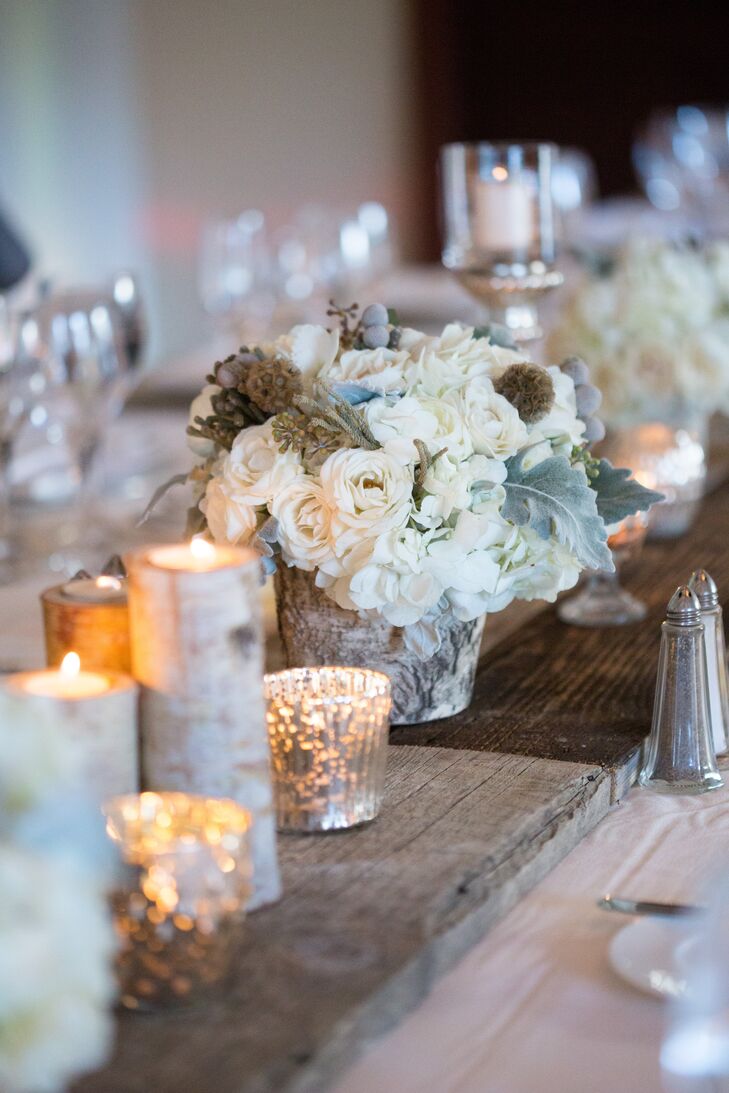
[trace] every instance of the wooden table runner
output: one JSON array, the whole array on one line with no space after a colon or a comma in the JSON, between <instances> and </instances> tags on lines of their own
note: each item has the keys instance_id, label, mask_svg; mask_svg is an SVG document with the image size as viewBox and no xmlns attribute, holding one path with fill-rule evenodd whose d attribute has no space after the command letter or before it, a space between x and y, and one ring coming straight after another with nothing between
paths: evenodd
<instances>
[{"instance_id":1,"label":"wooden table runner","mask_svg":"<svg viewBox=\"0 0 729 1093\"><path fill-rule=\"evenodd\" d=\"M650 605L649 619L637 626L611 630L582 630L561 625L549 608L487 652L478 675L474 705L461 715L426 727L394 730L384 811L377 822L361 830L316 837L282 837L281 850L285 897L277 906L250 916L230 988L188 1012L122 1016L116 1054L107 1068L77 1085L85 1093L258 1093L275 1090L320 1091L369 1039L393 1025L427 993L431 984L603 817L634 776L642 740L648 731L658 653L658 628L671 593L698 565L709 569L724 595L729 588L729 485L709 497L692 533L677 542L649 545L626 584Z\"/></svg>"}]
</instances>

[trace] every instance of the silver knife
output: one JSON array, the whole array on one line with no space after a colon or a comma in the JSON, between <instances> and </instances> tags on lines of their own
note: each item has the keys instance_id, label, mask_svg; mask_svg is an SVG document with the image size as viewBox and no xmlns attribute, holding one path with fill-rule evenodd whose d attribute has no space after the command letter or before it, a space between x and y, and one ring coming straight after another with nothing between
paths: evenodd
<instances>
[{"instance_id":1,"label":"silver knife","mask_svg":"<svg viewBox=\"0 0 729 1093\"><path fill-rule=\"evenodd\" d=\"M665 903L646 901L640 901L615 897L608 894L597 903L599 908L631 915L649 915L669 917L678 917L700 913L704 909L695 905Z\"/></svg>"}]
</instances>

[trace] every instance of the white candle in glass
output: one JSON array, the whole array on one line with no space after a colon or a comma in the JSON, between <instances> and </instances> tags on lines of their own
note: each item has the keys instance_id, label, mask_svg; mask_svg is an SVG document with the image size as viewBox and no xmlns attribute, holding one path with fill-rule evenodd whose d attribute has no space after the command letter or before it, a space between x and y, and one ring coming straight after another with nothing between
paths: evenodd
<instances>
[{"instance_id":1,"label":"white candle in glass","mask_svg":"<svg viewBox=\"0 0 729 1093\"><path fill-rule=\"evenodd\" d=\"M496 251L524 250L534 242L536 223L536 190L523 179L510 177L508 170L502 166L494 166L488 178L478 177L475 182L473 197L473 239L476 246L485 250Z\"/></svg>"},{"instance_id":2,"label":"white candle in glass","mask_svg":"<svg viewBox=\"0 0 729 1093\"><path fill-rule=\"evenodd\" d=\"M58 669L19 672L0 678L0 688L9 694L41 709L57 724L58 731L76 742L83 757L82 764L84 784L81 788L97 804L112 796L137 791L139 786L137 730L137 687L131 678L121 673L83 670L78 655L70 651Z\"/></svg>"},{"instance_id":3,"label":"white candle in glass","mask_svg":"<svg viewBox=\"0 0 729 1093\"><path fill-rule=\"evenodd\" d=\"M280 894L269 748L263 697L263 651L259 556L250 549L212 544L198 537L186 544L149 546L133 552L126 559L128 573L132 670L142 687L140 707L143 785L147 789L231 798L251 812L253 820L251 842L254 871L254 893L249 909L274 901Z\"/></svg>"}]
</instances>

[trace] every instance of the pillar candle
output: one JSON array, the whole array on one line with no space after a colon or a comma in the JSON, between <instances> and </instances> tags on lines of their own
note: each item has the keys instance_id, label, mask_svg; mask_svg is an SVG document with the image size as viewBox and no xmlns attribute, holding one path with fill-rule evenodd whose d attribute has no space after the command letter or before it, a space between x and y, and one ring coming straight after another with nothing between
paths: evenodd
<instances>
[{"instance_id":1,"label":"pillar candle","mask_svg":"<svg viewBox=\"0 0 729 1093\"><path fill-rule=\"evenodd\" d=\"M83 789L91 800L99 805L113 796L138 791L139 783L137 728L137 686L131 678L121 673L88 671L82 668L77 653L69 652L59 669L17 672L0 678L0 689L44 711L57 725L59 733L63 733L76 743L82 757Z\"/></svg>"},{"instance_id":2,"label":"pillar candle","mask_svg":"<svg viewBox=\"0 0 729 1093\"><path fill-rule=\"evenodd\" d=\"M231 798L252 813L251 845L254 870L251 909L276 900L280 894L271 775L263 695L263 649L260 598L260 558L251 550L210 544L198 538L189 544L144 547L125 558L128 573L132 670L141 687L140 705L143 788Z\"/></svg>"},{"instance_id":3,"label":"pillar candle","mask_svg":"<svg viewBox=\"0 0 729 1093\"><path fill-rule=\"evenodd\" d=\"M490 178L479 178L475 181L474 198L473 235L476 246L489 251L503 251L522 250L528 248L535 239L536 192L528 183L518 178L510 178L506 168L495 167Z\"/></svg>"},{"instance_id":4,"label":"pillar candle","mask_svg":"<svg viewBox=\"0 0 729 1093\"><path fill-rule=\"evenodd\" d=\"M45 590L41 596L43 612L47 665L56 668L70 650L77 652L85 669L111 670L129 673L130 666L128 606L125 581L116 577L104 575L96 578L78 579Z\"/></svg>"}]
</instances>

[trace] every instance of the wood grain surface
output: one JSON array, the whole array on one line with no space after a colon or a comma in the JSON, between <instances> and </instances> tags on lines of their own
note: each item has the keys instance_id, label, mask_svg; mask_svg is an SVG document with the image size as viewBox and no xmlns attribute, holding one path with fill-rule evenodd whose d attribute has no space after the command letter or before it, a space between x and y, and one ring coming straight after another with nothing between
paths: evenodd
<instances>
[{"instance_id":1,"label":"wood grain surface","mask_svg":"<svg viewBox=\"0 0 729 1093\"><path fill-rule=\"evenodd\" d=\"M397 1022L426 995L432 983L594 826L634 777L642 741L649 728L661 621L670 595L700 565L711 571L723 596L729 588L729 484L708 497L694 529L683 540L649 545L625 583L650 606L645 623L621 629L583 630L559 623L553 610L524 605L488 622L473 706L462 714L424 727L399 728L392 733L385 807L378 821L363 829L321 837L284 837L279 841L285 896L279 904L249 917L229 991L189 1012L123 1017L115 1057L106 1069L78 1084L79 1093L257 1093L280 1090L319 1093L369 1040Z\"/></svg>"}]
</instances>

